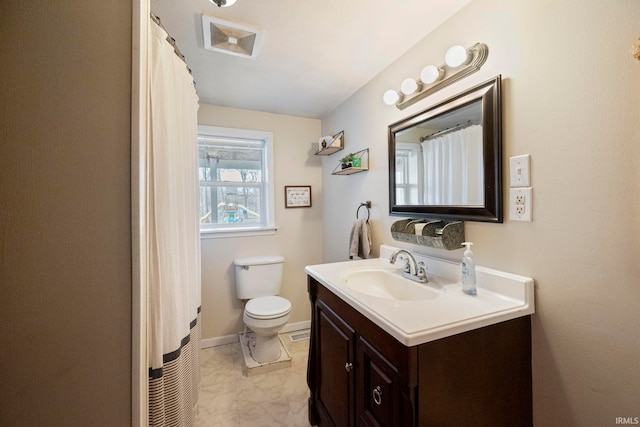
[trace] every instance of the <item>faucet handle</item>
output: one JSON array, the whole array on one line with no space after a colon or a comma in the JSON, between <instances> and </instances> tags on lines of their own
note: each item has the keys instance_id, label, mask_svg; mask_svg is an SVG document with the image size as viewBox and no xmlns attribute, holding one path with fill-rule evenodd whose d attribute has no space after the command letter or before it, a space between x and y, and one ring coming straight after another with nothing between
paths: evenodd
<instances>
[{"instance_id":1,"label":"faucet handle","mask_svg":"<svg viewBox=\"0 0 640 427\"><path fill-rule=\"evenodd\" d=\"M418 267L417 270L416 274L418 278L426 278L426 266L424 262L420 261L417 266Z\"/></svg>"}]
</instances>

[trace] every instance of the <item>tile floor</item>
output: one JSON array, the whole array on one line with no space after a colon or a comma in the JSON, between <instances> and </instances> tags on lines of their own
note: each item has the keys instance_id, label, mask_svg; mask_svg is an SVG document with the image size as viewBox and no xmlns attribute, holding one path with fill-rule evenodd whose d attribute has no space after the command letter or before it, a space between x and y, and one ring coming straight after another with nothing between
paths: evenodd
<instances>
[{"instance_id":1,"label":"tile floor","mask_svg":"<svg viewBox=\"0 0 640 427\"><path fill-rule=\"evenodd\" d=\"M201 382L198 415L195 427L308 427L307 404L309 393L306 382L306 373L309 339L291 342L288 333L282 335L282 340L293 358L291 367L271 372L258 374L248 377L243 374L243 357L239 343L235 343L201 350Z\"/></svg>"}]
</instances>

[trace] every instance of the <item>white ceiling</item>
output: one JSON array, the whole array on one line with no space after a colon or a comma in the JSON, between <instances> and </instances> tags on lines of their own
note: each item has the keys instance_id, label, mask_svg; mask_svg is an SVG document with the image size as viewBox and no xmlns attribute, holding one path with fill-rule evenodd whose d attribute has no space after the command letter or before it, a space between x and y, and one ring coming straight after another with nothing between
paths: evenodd
<instances>
[{"instance_id":1,"label":"white ceiling","mask_svg":"<svg viewBox=\"0 0 640 427\"><path fill-rule=\"evenodd\" d=\"M219 8L207 0L151 0L151 9L177 43L192 71L201 103L304 117L321 118L340 104L470 0L238 0L234 6ZM202 13L258 28L263 30L263 38L258 57L251 59L228 55L203 49Z\"/></svg>"}]
</instances>

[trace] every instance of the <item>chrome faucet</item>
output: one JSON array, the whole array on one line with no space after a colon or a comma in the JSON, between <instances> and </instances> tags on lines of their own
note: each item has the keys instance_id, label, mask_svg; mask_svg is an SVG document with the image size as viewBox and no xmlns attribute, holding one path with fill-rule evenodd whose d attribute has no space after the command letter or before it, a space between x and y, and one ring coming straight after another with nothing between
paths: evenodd
<instances>
[{"instance_id":1,"label":"chrome faucet","mask_svg":"<svg viewBox=\"0 0 640 427\"><path fill-rule=\"evenodd\" d=\"M402 275L406 278L421 283L427 283L426 267L424 262L415 263L417 262L411 253L403 249L400 249L393 252L389 260L391 264L395 264L397 258L400 253L403 253L407 255L406 259L407 261Z\"/></svg>"}]
</instances>

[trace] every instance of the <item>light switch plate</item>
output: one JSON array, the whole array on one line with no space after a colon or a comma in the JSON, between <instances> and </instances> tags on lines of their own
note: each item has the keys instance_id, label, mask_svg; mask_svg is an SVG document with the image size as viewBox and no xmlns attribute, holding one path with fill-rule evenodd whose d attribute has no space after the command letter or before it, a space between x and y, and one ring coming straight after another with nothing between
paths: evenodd
<instances>
[{"instance_id":1,"label":"light switch plate","mask_svg":"<svg viewBox=\"0 0 640 427\"><path fill-rule=\"evenodd\" d=\"M526 188L510 188L509 213L509 220L518 221L532 222L532 190L531 186Z\"/></svg>"},{"instance_id":2,"label":"light switch plate","mask_svg":"<svg viewBox=\"0 0 640 427\"><path fill-rule=\"evenodd\" d=\"M529 153L524 155L510 157L510 187L530 187L530 157Z\"/></svg>"}]
</instances>

